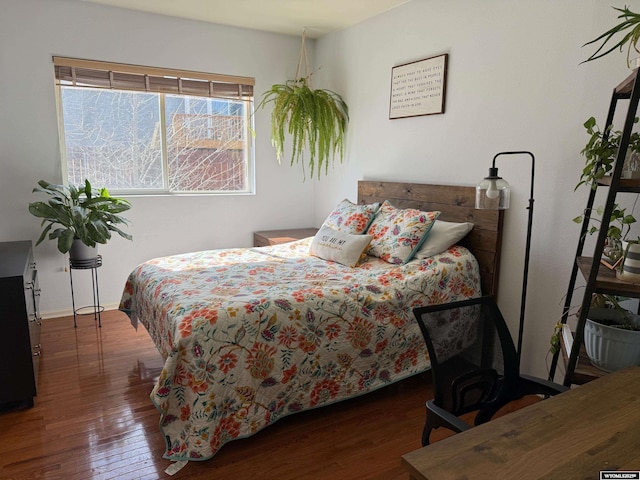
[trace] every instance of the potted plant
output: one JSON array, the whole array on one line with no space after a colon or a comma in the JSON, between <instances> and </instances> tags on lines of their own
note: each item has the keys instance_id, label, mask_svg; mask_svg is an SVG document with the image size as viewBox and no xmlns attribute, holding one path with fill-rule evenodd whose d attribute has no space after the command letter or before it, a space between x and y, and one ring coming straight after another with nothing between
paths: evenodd
<instances>
[{"instance_id":1,"label":"potted plant","mask_svg":"<svg viewBox=\"0 0 640 480\"><path fill-rule=\"evenodd\" d=\"M586 161L579 181L574 190L578 189L582 185L586 185L595 190L599 180L612 172L620 143L622 132L613 130L609 127L606 131L601 131L594 117L590 117L583 125L589 135L589 140L581 152ZM635 257L636 241L628 241L627 237L631 225L637 221L632 215L628 215L618 205L614 204L607 233L607 244L604 250L605 254L615 265L619 258L624 257L623 261L618 263L617 276L624 272L626 259ZM623 178L634 178L638 176L640 165L640 136L639 132L633 132L630 136L627 154L623 168ZM598 231L599 227L592 225L586 233L592 234ZM581 223L583 219L582 215L572 219L577 223ZM596 211L601 217L604 210L600 206ZM638 254L640 259L640 245L638 245ZM637 116L633 122L638 123ZM599 222L599 220L592 218L592 220ZM640 274L636 277L640 281ZM626 278L631 279L632 275Z\"/></svg>"},{"instance_id":2,"label":"potted plant","mask_svg":"<svg viewBox=\"0 0 640 480\"><path fill-rule=\"evenodd\" d=\"M598 368L608 372L617 370L634 365L640 365L640 316L632 313L620 305L622 298L612 295L594 294L591 303L584 330L584 343L586 352L592 364Z\"/></svg>"},{"instance_id":3,"label":"potted plant","mask_svg":"<svg viewBox=\"0 0 640 480\"><path fill-rule=\"evenodd\" d=\"M341 161L344 153L345 132L348 122L348 107L340 95L332 91L324 89L312 89L311 84L311 75L306 72L306 52L303 33L301 52L295 79L282 84L275 84L265 93L257 109L264 108L269 102L273 104L271 119L271 141L276 150L277 158L280 162L284 152L285 131L292 136L292 144L291 165L301 162L306 175L303 157L306 150L309 156L308 165L312 178L317 164L318 179L323 167L327 174L329 162L338 154Z\"/></svg>"},{"instance_id":4,"label":"potted plant","mask_svg":"<svg viewBox=\"0 0 640 480\"><path fill-rule=\"evenodd\" d=\"M578 184L575 189L584 184L594 189L598 187L596 182L612 172L622 133L609 127L606 132L600 130L594 117L590 117L583 125L589 135L589 140L581 152L585 159L585 164ZM640 133L634 131L630 137L622 178L635 178L639 175L640 163L638 159L640 152ZM634 123L638 123L638 117L636 117Z\"/></svg>"},{"instance_id":5,"label":"potted plant","mask_svg":"<svg viewBox=\"0 0 640 480\"><path fill-rule=\"evenodd\" d=\"M582 46L590 45L602 40L600 47L589 57L583 63L598 59L619 48L621 52L624 46L627 45L627 64L630 65L630 57L632 49L636 52L640 53L637 47L638 40L640 39L640 14L634 13L625 6L624 8L611 7L621 13L618 17L621 21L613 27L593 40L586 43ZM615 36L624 33L624 35L616 42L611 45ZM603 51L608 46L609 48Z\"/></svg>"},{"instance_id":6,"label":"potted plant","mask_svg":"<svg viewBox=\"0 0 640 480\"><path fill-rule=\"evenodd\" d=\"M633 240L623 240L621 243L622 259L616 272L617 279L636 284L640 283L640 237Z\"/></svg>"},{"instance_id":7,"label":"potted plant","mask_svg":"<svg viewBox=\"0 0 640 480\"><path fill-rule=\"evenodd\" d=\"M615 265L624 253L623 243L628 242L626 239L632 225L637 221L634 216L626 213L626 208L620 208L619 204L614 204L609 223L607 234L607 244L602 253ZM590 235L599 231L598 223L601 223L601 219L591 216L590 219L593 223L585 233ZM572 219L576 223L582 223L584 217L581 215ZM596 210L596 214L601 217L603 213L603 207L599 206Z\"/></svg>"},{"instance_id":8,"label":"potted plant","mask_svg":"<svg viewBox=\"0 0 640 480\"><path fill-rule=\"evenodd\" d=\"M37 187L33 189L33 193L41 193L48 196L48 201L38 201L29 204L29 212L35 216L42 219L43 230L36 244L37 247L47 236L52 240L57 240L57 248L62 253L70 252L70 258L80 260L96 258L96 244L105 244L114 232L131 241L132 236L119 229L117 225L130 223L120 214L132 207L127 200L110 196L106 188L93 189L88 179L80 186L55 185L40 179ZM93 249L88 253L82 253L82 245Z\"/></svg>"}]
</instances>

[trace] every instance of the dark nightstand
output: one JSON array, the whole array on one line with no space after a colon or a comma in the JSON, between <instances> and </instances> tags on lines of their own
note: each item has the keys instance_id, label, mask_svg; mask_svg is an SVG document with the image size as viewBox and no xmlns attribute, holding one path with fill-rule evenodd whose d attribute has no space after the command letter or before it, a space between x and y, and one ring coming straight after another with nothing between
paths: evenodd
<instances>
[{"instance_id":1,"label":"dark nightstand","mask_svg":"<svg viewBox=\"0 0 640 480\"><path fill-rule=\"evenodd\" d=\"M0 242L0 324L3 332L0 338L0 410L21 406L33 407L36 394L41 348L40 340L41 320L39 309L40 288L38 282L38 274L34 260L31 241Z\"/></svg>"},{"instance_id":2,"label":"dark nightstand","mask_svg":"<svg viewBox=\"0 0 640 480\"><path fill-rule=\"evenodd\" d=\"M256 247L280 244L296 240L313 236L317 233L318 229L316 228L300 228L298 229L289 229L254 232L254 246Z\"/></svg>"}]
</instances>

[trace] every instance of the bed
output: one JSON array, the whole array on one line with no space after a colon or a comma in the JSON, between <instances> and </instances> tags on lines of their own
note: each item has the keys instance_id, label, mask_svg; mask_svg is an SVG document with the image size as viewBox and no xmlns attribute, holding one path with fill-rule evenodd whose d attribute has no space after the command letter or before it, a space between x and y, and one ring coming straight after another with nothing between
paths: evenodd
<instances>
[{"instance_id":1,"label":"bed","mask_svg":"<svg viewBox=\"0 0 640 480\"><path fill-rule=\"evenodd\" d=\"M412 308L431 303L442 303L485 294L496 295L503 212L474 210L474 187L445 186L388 182L360 181L358 185L358 205L368 205L388 201L398 208L441 212L439 219L451 222L474 222L473 230L458 244L439 254L398 265L369 255L355 268L309 255L312 238L266 247L213 250L153 259L135 268L126 283L119 308L129 315L134 325L143 324L166 362L150 397L160 412L160 427L166 442L164 458L175 460L204 460L212 457L225 443L253 435L284 416L362 395L429 369L429 360L420 331L411 314Z\"/></svg>"}]
</instances>

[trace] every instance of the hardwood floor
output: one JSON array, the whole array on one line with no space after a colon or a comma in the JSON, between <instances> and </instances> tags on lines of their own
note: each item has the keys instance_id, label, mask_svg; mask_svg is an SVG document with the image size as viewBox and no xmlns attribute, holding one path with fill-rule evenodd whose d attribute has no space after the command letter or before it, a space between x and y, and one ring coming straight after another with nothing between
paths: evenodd
<instances>
[{"instance_id":1,"label":"hardwood floor","mask_svg":"<svg viewBox=\"0 0 640 480\"><path fill-rule=\"evenodd\" d=\"M75 330L72 317L44 320L41 337L42 349L37 397L32 409L0 412L0 480L42 479L79 480L104 479L247 479L272 480L303 479L308 480L353 479L406 480L409 476L401 465L400 456L419 447L425 412L424 402L433 395L428 374L415 377L362 397L323 408L286 417L254 436L225 445L214 458L203 462L191 462L172 477L163 472L173 463L162 458L164 443L158 427L159 415L148 396L163 363L144 327L136 331L122 312L110 311L102 314L102 328L97 328L91 316L81 317ZM432 440L447 434L443 431L432 435Z\"/></svg>"},{"instance_id":2,"label":"hardwood floor","mask_svg":"<svg viewBox=\"0 0 640 480\"><path fill-rule=\"evenodd\" d=\"M91 316L79 317L78 328L74 329L72 317L44 320L41 337L42 349L37 397L33 409L0 412L0 479L169 479L250 479L408 479L400 461L401 455L419 447L424 414L424 402L431 394L428 378L416 377L363 397L313 411L286 417L253 437L229 443L212 459L204 462L191 462L171 478L163 471L173 463L162 458L164 443L158 427L159 415L149 399L149 394L162 365L161 358L144 328L135 331L125 315L114 310L102 314L102 328L97 328Z\"/></svg>"}]
</instances>

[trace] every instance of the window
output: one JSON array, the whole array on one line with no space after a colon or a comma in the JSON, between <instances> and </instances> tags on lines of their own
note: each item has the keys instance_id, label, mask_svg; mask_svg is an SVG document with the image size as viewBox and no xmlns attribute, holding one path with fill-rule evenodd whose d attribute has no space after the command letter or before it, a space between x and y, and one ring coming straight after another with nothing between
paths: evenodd
<instances>
[{"instance_id":1,"label":"window","mask_svg":"<svg viewBox=\"0 0 640 480\"><path fill-rule=\"evenodd\" d=\"M93 184L120 193L248 193L253 192L253 138L250 132L253 104L253 78L235 77L53 57L58 97L63 166L69 184L79 185L87 178Z\"/></svg>"}]
</instances>

